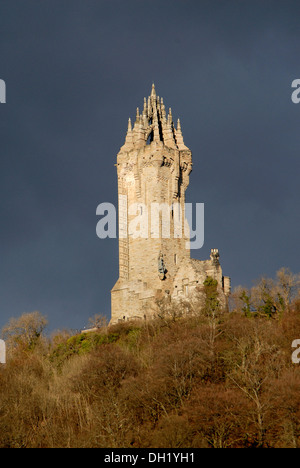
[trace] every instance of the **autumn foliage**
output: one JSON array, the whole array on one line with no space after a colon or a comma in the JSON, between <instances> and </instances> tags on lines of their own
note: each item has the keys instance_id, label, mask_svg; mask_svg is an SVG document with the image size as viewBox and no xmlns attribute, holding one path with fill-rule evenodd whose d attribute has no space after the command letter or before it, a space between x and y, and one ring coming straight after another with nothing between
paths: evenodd
<instances>
[{"instance_id":1,"label":"autumn foliage","mask_svg":"<svg viewBox=\"0 0 300 468\"><path fill-rule=\"evenodd\" d=\"M276 285L265 284L251 292L241 289L234 292L230 310L221 310L216 299L213 282L207 282L205 292L206 298L193 315L178 314L164 315L152 321L128 322L101 328L94 332L73 335L67 332L56 333L51 339L43 335L44 318L35 313L33 326L26 326L26 333L18 333L20 323L15 321L3 329L11 342L8 363L0 368L0 447L79 447L236 448L263 448L300 447L300 365L291 361L293 339L300 339L300 302L285 289L285 296ZM260 309L254 307L254 298ZM27 323L23 315L22 324Z\"/></svg>"}]
</instances>

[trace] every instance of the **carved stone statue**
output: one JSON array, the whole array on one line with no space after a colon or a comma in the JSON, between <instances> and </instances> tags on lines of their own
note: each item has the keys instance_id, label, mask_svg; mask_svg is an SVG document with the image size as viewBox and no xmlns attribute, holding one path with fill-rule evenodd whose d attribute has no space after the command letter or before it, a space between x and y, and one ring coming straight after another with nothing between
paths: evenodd
<instances>
[{"instance_id":1,"label":"carved stone statue","mask_svg":"<svg viewBox=\"0 0 300 468\"><path fill-rule=\"evenodd\" d=\"M158 270L160 279L163 280L165 279L166 268L165 267L163 258L163 254L160 252L158 259Z\"/></svg>"}]
</instances>

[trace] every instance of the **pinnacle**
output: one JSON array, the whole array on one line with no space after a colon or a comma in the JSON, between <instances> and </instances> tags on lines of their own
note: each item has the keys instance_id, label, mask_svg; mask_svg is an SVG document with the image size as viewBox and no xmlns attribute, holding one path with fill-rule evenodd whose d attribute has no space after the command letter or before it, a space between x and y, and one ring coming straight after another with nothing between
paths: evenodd
<instances>
[{"instance_id":1,"label":"pinnacle","mask_svg":"<svg viewBox=\"0 0 300 468\"><path fill-rule=\"evenodd\" d=\"M151 93L151 97L154 96L152 97L156 97L156 92L154 82L152 85Z\"/></svg>"}]
</instances>

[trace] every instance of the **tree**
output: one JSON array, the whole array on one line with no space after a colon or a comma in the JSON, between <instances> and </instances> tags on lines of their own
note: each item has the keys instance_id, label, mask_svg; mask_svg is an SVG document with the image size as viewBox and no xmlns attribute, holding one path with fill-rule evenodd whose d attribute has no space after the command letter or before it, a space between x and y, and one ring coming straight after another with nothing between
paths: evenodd
<instances>
[{"instance_id":1,"label":"tree","mask_svg":"<svg viewBox=\"0 0 300 468\"><path fill-rule=\"evenodd\" d=\"M89 326L91 326L93 328L103 328L107 326L107 318L101 314L97 314L90 318L89 319Z\"/></svg>"},{"instance_id":2,"label":"tree","mask_svg":"<svg viewBox=\"0 0 300 468\"><path fill-rule=\"evenodd\" d=\"M167 324L172 322L176 322L179 318L183 317L186 313L190 312L191 306L187 301L177 301L172 299L170 295L157 299L156 303L158 310L157 316Z\"/></svg>"},{"instance_id":3,"label":"tree","mask_svg":"<svg viewBox=\"0 0 300 468\"><path fill-rule=\"evenodd\" d=\"M208 276L205 280L203 284L204 300L204 310L205 314L209 317L214 317L219 310L220 308L220 303L219 299L218 290L217 291L218 283L216 279L215 281L212 277Z\"/></svg>"},{"instance_id":4,"label":"tree","mask_svg":"<svg viewBox=\"0 0 300 468\"><path fill-rule=\"evenodd\" d=\"M277 290L277 295L281 297L284 308L284 310L288 310L292 301L295 297L299 289L300 285L300 274L295 275L287 268L282 267L276 274L277 278L276 288Z\"/></svg>"},{"instance_id":5,"label":"tree","mask_svg":"<svg viewBox=\"0 0 300 468\"><path fill-rule=\"evenodd\" d=\"M252 405L252 411L249 411L249 416L253 418L256 430L256 434L253 445L257 447L263 447L266 445L265 436L270 423L270 413L272 409L272 402L270 396L272 389L270 383L273 379L277 379L284 365L282 353L274 341L277 322L266 321L256 317L255 321L249 321L245 319L241 322L237 321L226 329L226 336L232 340L234 352L230 351L224 358L228 370L226 375L230 382L244 394Z\"/></svg>"},{"instance_id":6,"label":"tree","mask_svg":"<svg viewBox=\"0 0 300 468\"><path fill-rule=\"evenodd\" d=\"M46 318L37 311L29 313L25 313L18 318L12 318L6 326L2 330L2 336L8 345L10 347L14 348L21 345L28 349L33 349L39 340L48 322Z\"/></svg>"},{"instance_id":7,"label":"tree","mask_svg":"<svg viewBox=\"0 0 300 468\"><path fill-rule=\"evenodd\" d=\"M257 281L255 285L249 290L240 286L235 289L231 297L231 301L235 310L242 313L247 317L259 316L273 318L280 318L284 312L288 311L293 300L295 299L300 287L300 275L295 275L287 268L281 268L276 275L276 280L264 277Z\"/></svg>"},{"instance_id":8,"label":"tree","mask_svg":"<svg viewBox=\"0 0 300 468\"><path fill-rule=\"evenodd\" d=\"M234 290L230 297L230 301L234 310L240 313L243 313L246 317L250 318L253 314L253 310L251 297L251 293L248 289L241 286L237 286Z\"/></svg>"},{"instance_id":9,"label":"tree","mask_svg":"<svg viewBox=\"0 0 300 468\"><path fill-rule=\"evenodd\" d=\"M262 316L274 317L280 312L282 304L281 305L280 298L275 293L275 285L273 280L268 278L262 277L257 283L251 290L251 295L256 313Z\"/></svg>"},{"instance_id":10,"label":"tree","mask_svg":"<svg viewBox=\"0 0 300 468\"><path fill-rule=\"evenodd\" d=\"M199 302L200 314L204 315L208 323L209 331L209 346L212 357L214 354L214 350L216 338L223 333L219 329L221 306L219 298L218 287L218 281L209 276L208 276L203 283L203 287L199 289Z\"/></svg>"}]
</instances>

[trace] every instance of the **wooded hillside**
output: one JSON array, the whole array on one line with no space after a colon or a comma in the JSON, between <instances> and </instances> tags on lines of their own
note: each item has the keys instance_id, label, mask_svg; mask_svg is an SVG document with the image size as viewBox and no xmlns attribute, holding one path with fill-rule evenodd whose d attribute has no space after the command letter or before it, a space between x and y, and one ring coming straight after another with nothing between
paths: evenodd
<instances>
[{"instance_id":1,"label":"wooded hillside","mask_svg":"<svg viewBox=\"0 0 300 468\"><path fill-rule=\"evenodd\" d=\"M9 346L8 363L0 368L0 447L162 447L166 448L195 447L221 448L300 447L300 365L292 362L292 342L300 337L300 302L298 298L298 279L284 271L285 277L278 275L275 281L261 279L251 291L240 288L233 292L230 310L224 311L219 308L213 280L208 280L201 292L204 299L193 305L193 315L186 316L186 305L161 304L161 316L150 322L128 322L108 327L103 326L94 332L72 335L68 332L58 332L49 339L42 334L47 320L39 313L26 314L8 324L2 334Z\"/></svg>"}]
</instances>

